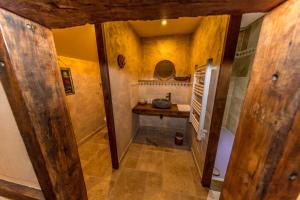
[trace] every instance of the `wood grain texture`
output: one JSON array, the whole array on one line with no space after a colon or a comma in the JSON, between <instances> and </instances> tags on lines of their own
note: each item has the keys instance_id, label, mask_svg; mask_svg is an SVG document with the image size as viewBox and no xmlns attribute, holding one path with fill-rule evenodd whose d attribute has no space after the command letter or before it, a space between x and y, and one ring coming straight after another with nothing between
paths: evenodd
<instances>
[{"instance_id":1,"label":"wood grain texture","mask_svg":"<svg viewBox=\"0 0 300 200\"><path fill-rule=\"evenodd\" d=\"M241 15L235 16L231 15L226 36L224 51L224 53L220 68L219 75L216 92L211 119L211 123L206 153L202 178L201 182L203 186L209 187L210 185L214 167L220 134L222 126L223 117L225 109L230 80L234 59L238 38L241 20Z\"/></svg>"},{"instance_id":2,"label":"wood grain texture","mask_svg":"<svg viewBox=\"0 0 300 200\"><path fill-rule=\"evenodd\" d=\"M132 110L133 113L144 115L161 116L173 117L180 118L189 118L190 112L186 111L179 111L177 106L176 104L172 104L171 108L167 109L163 109L155 108L151 105L153 104L147 104L143 105L137 104Z\"/></svg>"},{"instance_id":3,"label":"wood grain texture","mask_svg":"<svg viewBox=\"0 0 300 200\"><path fill-rule=\"evenodd\" d=\"M96 24L95 27L97 44L99 61L100 67L102 84L104 103L106 116L107 126L109 138L111 157L112 161L112 165L114 169L118 169L119 167L119 162L117 148L117 147L114 118L112 100L110 83L109 72L107 56L106 49L105 40L105 36L103 32L103 29L101 24Z\"/></svg>"},{"instance_id":4,"label":"wood grain texture","mask_svg":"<svg viewBox=\"0 0 300 200\"><path fill-rule=\"evenodd\" d=\"M12 199L25 200L43 200L45 199L43 195L42 191L37 189L14 183L3 180L0 179L0 198L1 196Z\"/></svg>"},{"instance_id":5,"label":"wood grain texture","mask_svg":"<svg viewBox=\"0 0 300 200\"><path fill-rule=\"evenodd\" d=\"M57 62L54 44L51 31L44 27L15 15L0 8L0 25L1 29L0 48L0 59L6 64L1 69L1 80L9 101L19 129L39 182L44 195L46 199L87 199L86 191L76 143L70 118L65 101L65 96Z\"/></svg>"},{"instance_id":6,"label":"wood grain texture","mask_svg":"<svg viewBox=\"0 0 300 200\"><path fill-rule=\"evenodd\" d=\"M252 200L252 199L293 200L297 198L300 190L300 139L299 135L300 131L300 21L300 1L296 0L290 0L268 13L264 18L252 70L251 77L244 103L228 169L225 179L224 187L221 195L221 199ZM292 174L296 175L292 178L288 176Z\"/></svg>"},{"instance_id":7,"label":"wood grain texture","mask_svg":"<svg viewBox=\"0 0 300 200\"><path fill-rule=\"evenodd\" d=\"M186 17L225 14L239 14L249 12L265 12L277 6L286 0L250 0L246 1L236 0L166 0L141 0L137 1L127 0L51 0L13 0L0 0L0 7L4 8L8 10L46 26L50 28L58 28L82 25L88 23L99 23L107 21L126 20L136 20L138 19L149 20L165 18L176 18L186 16Z\"/></svg>"}]
</instances>

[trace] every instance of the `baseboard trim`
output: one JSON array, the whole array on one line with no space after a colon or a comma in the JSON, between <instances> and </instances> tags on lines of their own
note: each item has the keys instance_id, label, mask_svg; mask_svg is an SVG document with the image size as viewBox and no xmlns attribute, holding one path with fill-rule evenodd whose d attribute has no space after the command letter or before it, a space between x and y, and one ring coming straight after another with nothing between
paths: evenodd
<instances>
[{"instance_id":1,"label":"baseboard trim","mask_svg":"<svg viewBox=\"0 0 300 200\"><path fill-rule=\"evenodd\" d=\"M7 181L0 179L0 196L1 196L12 199L25 200L43 200L44 198L43 192L41 190L33 188L23 185Z\"/></svg>"},{"instance_id":2,"label":"baseboard trim","mask_svg":"<svg viewBox=\"0 0 300 200\"><path fill-rule=\"evenodd\" d=\"M121 162L124 158L129 149L130 146L133 142L133 140L137 133L139 128L141 127L138 127L134 132L133 130L134 134L127 145L125 149L122 153L122 154L119 159L119 163L121 163Z\"/></svg>"},{"instance_id":3,"label":"baseboard trim","mask_svg":"<svg viewBox=\"0 0 300 200\"><path fill-rule=\"evenodd\" d=\"M200 167L197 162L196 156L194 152L193 148L191 148L192 156L197 169L198 173L200 177L201 180L202 178L202 174L200 168Z\"/></svg>"},{"instance_id":4,"label":"baseboard trim","mask_svg":"<svg viewBox=\"0 0 300 200\"><path fill-rule=\"evenodd\" d=\"M122 154L119 160L119 163L121 163L121 162L125 156L128 151L130 145L132 144L133 140L134 137L132 137L129 142Z\"/></svg>"},{"instance_id":5,"label":"baseboard trim","mask_svg":"<svg viewBox=\"0 0 300 200\"><path fill-rule=\"evenodd\" d=\"M104 128L105 128L106 124L102 125L101 127L99 127L95 130L86 136L78 142L78 146L82 145L84 143L90 138L98 132Z\"/></svg>"}]
</instances>

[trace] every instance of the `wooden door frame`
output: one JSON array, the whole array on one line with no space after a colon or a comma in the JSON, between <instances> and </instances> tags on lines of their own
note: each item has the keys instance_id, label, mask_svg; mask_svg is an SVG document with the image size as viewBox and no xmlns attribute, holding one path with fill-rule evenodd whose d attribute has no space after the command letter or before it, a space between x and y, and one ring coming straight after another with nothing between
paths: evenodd
<instances>
[{"instance_id":1,"label":"wooden door frame","mask_svg":"<svg viewBox=\"0 0 300 200\"><path fill-rule=\"evenodd\" d=\"M95 28L97 45L98 53L98 57L100 68L101 74L102 86L104 101L106 117L107 125L109 140L111 156L112 165L114 169L118 169L119 167L119 161L117 147L116 135L115 130L115 126L112 100L110 83L109 68L107 56L105 37L105 34L103 24L94 24Z\"/></svg>"},{"instance_id":2,"label":"wooden door frame","mask_svg":"<svg viewBox=\"0 0 300 200\"><path fill-rule=\"evenodd\" d=\"M12 199L25 200L39 200L44 199L44 196L42 191L38 189L33 188L15 183L0 179L0 192L1 196Z\"/></svg>"},{"instance_id":3,"label":"wooden door frame","mask_svg":"<svg viewBox=\"0 0 300 200\"><path fill-rule=\"evenodd\" d=\"M216 155L222 124L223 116L226 104L227 96L232 68L240 29L241 15L231 15L228 26L225 42L223 57L221 64L214 103L214 107L212 115L212 124L215 126L211 126L210 131L207 150L204 166L203 174L201 182L203 186L209 187L210 186ZM99 63L100 64L101 76L103 88L103 92L105 108L111 154L112 164L114 169L119 169L119 162L118 158L116 137L115 130L115 126L111 93L109 71L105 39L105 34L103 24L95 24L96 37L97 43Z\"/></svg>"},{"instance_id":4,"label":"wooden door frame","mask_svg":"<svg viewBox=\"0 0 300 200\"><path fill-rule=\"evenodd\" d=\"M229 87L231 74L237 45L238 41L238 37L240 30L241 18L243 17L240 15L231 15L230 18L226 35L223 57L220 67L219 75L217 84L216 93L213 106L213 110L211 120L211 126L209 132L209 136L204 165L201 182L203 186L210 188L217 151L222 125L223 117L226 105L227 98Z\"/></svg>"},{"instance_id":5,"label":"wooden door frame","mask_svg":"<svg viewBox=\"0 0 300 200\"><path fill-rule=\"evenodd\" d=\"M216 91L216 96L214 102L214 107L212 115L212 124L215 126L211 126L206 156L204 165L203 176L201 181L203 186L209 187L210 186L216 155L222 124L223 116L226 104L227 96L232 68L237 44L239 32L240 31L241 15L231 15L228 26L225 42L223 57L220 69L218 83ZM116 137L115 130L115 126L111 93L109 71L105 40L105 36L103 24L95 24L96 37L97 43L99 63L100 64L101 76L103 88L103 92L107 124L113 169L119 169L119 162L118 158Z\"/></svg>"}]
</instances>

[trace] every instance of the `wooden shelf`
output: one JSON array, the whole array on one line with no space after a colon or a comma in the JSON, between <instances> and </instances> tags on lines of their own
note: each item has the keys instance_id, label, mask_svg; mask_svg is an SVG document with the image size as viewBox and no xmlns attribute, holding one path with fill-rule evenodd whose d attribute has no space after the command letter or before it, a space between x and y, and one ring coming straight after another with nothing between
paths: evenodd
<instances>
[{"instance_id":1,"label":"wooden shelf","mask_svg":"<svg viewBox=\"0 0 300 200\"><path fill-rule=\"evenodd\" d=\"M161 116L173 117L180 118L189 118L190 112L188 111L179 111L177 106L176 104L172 104L171 108L167 109L160 109L152 107L152 104L147 104L143 105L137 104L132 110L132 112L138 114L142 115Z\"/></svg>"}]
</instances>

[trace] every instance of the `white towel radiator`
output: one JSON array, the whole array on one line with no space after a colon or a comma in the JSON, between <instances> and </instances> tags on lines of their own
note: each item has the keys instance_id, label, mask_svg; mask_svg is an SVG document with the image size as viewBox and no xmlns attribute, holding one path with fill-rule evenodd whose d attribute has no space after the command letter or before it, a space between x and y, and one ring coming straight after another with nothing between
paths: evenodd
<instances>
[{"instance_id":1,"label":"white towel radiator","mask_svg":"<svg viewBox=\"0 0 300 200\"><path fill-rule=\"evenodd\" d=\"M219 67L213 66L213 60L209 58L207 64L200 66L196 65L195 68L193 80L192 95L191 102L190 121L195 130L197 134L197 139L201 141L205 138L207 131L204 127L205 123L209 93L211 92L215 93L216 85L212 83L217 80L218 73L219 71ZM214 97L215 94L211 95ZM209 101L213 100L214 98Z\"/></svg>"}]
</instances>

